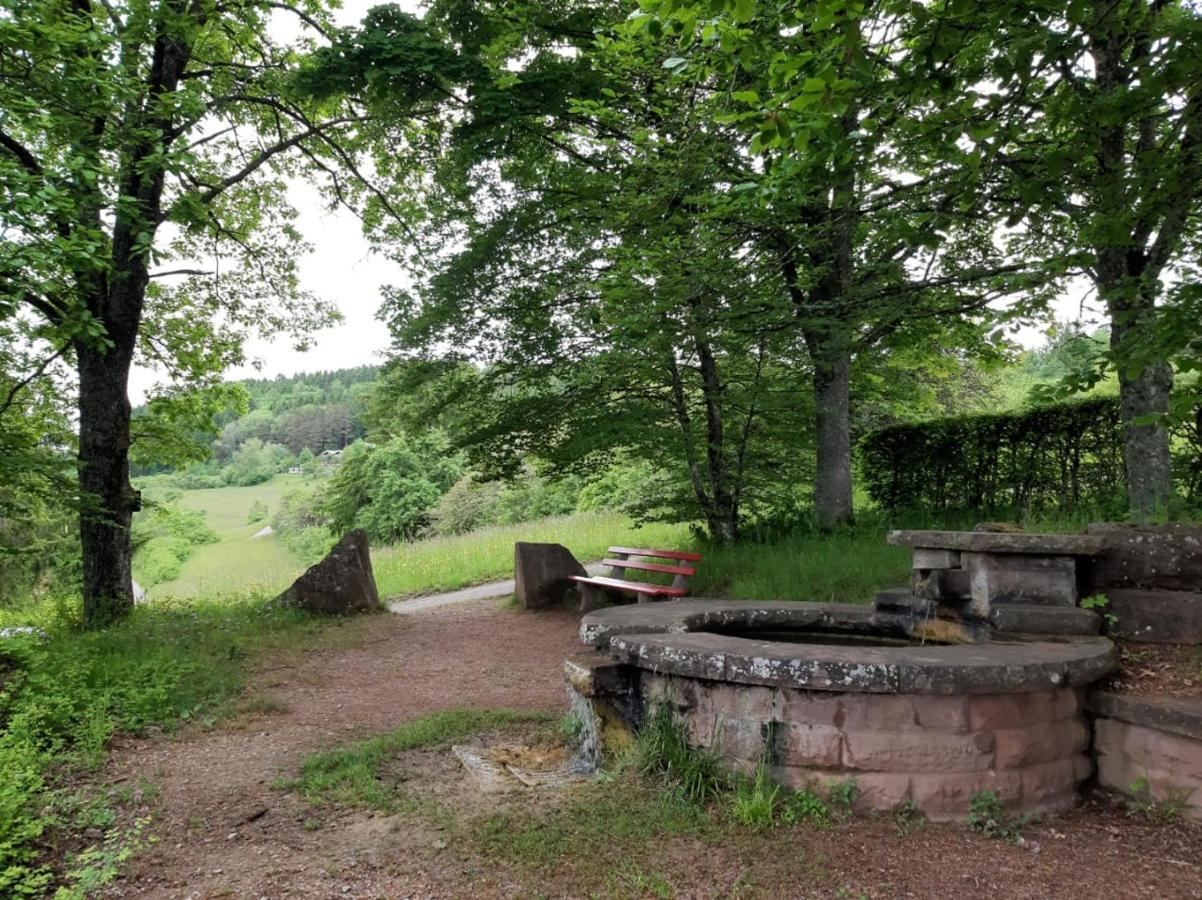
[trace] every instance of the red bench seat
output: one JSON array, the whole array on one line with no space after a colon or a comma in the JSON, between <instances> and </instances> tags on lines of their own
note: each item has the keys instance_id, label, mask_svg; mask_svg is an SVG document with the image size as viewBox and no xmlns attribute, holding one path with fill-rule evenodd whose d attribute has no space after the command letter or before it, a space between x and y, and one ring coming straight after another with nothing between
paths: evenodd
<instances>
[{"instance_id":1,"label":"red bench seat","mask_svg":"<svg viewBox=\"0 0 1202 900\"><path fill-rule=\"evenodd\" d=\"M611 547L607 551L612 557L602 560L602 564L610 568L609 576L571 576L571 580L583 586L581 608L582 612L593 609L599 591L634 594L640 603L648 602L657 598L673 598L687 595L689 577L696 573L692 565L668 564L643 561L649 558L691 563L701 560L702 554L689 552L639 548ZM627 569L673 575L673 583L669 585L627 580L625 576Z\"/></svg>"}]
</instances>

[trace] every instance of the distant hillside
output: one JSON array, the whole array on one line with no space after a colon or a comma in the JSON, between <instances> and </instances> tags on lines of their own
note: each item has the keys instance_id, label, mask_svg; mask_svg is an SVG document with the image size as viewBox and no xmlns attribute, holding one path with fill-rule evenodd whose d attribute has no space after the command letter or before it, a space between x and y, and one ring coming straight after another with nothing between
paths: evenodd
<instances>
[{"instance_id":1,"label":"distant hillside","mask_svg":"<svg viewBox=\"0 0 1202 900\"><path fill-rule=\"evenodd\" d=\"M241 381L250 396L250 409L245 415L218 420L223 430L214 445L214 455L219 461L228 458L246 441L253 439L281 445L294 455L306 449L316 455L327 449L341 449L364 435L363 415L366 396L379 377L379 367L366 366L356 368Z\"/></svg>"},{"instance_id":2,"label":"distant hillside","mask_svg":"<svg viewBox=\"0 0 1202 900\"><path fill-rule=\"evenodd\" d=\"M364 436L365 428L363 420L367 396L379 378L380 368L372 366L237 381L249 394L249 410L242 416L232 409L218 414L215 420L221 431L211 445L212 458L206 463L188 468L195 475L212 476L234 463L236 455L244 456L240 468L254 471L259 474L239 476L233 481L210 478L215 483L253 484L327 450L340 450ZM169 466L131 467L134 476L170 473Z\"/></svg>"}]
</instances>

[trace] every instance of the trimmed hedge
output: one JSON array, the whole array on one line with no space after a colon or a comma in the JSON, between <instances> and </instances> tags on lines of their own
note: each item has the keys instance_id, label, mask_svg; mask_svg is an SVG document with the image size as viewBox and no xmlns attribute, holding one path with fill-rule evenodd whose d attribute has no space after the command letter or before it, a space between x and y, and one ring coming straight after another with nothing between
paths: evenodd
<instances>
[{"instance_id":1,"label":"trimmed hedge","mask_svg":"<svg viewBox=\"0 0 1202 900\"><path fill-rule=\"evenodd\" d=\"M972 415L887 427L866 436L859 445L862 476L872 499L885 510L1037 510L1051 508L1106 507L1125 503L1122 426L1117 397L1105 397L1039 407L1015 413Z\"/></svg>"}]
</instances>

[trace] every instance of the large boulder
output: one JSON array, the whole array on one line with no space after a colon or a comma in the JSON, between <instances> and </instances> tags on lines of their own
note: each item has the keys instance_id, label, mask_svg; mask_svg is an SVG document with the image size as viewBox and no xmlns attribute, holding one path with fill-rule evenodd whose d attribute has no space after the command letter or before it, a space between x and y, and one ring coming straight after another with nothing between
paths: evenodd
<instances>
[{"instance_id":1,"label":"large boulder","mask_svg":"<svg viewBox=\"0 0 1202 900\"><path fill-rule=\"evenodd\" d=\"M379 611L383 609L374 578L370 561L367 534L362 530L356 529L346 534L324 558L301 575L277 600L280 604L303 609L315 614L332 615Z\"/></svg>"},{"instance_id":2,"label":"large boulder","mask_svg":"<svg viewBox=\"0 0 1202 900\"><path fill-rule=\"evenodd\" d=\"M585 576L587 571L564 546L552 543L515 542L515 595L522 609L536 609L565 602L575 587L569 577L574 575Z\"/></svg>"},{"instance_id":3,"label":"large boulder","mask_svg":"<svg viewBox=\"0 0 1202 900\"><path fill-rule=\"evenodd\" d=\"M1103 551L1082 566L1085 591L1105 593L1107 588L1144 588L1191 592L1202 591L1202 526L1182 523L1139 526L1114 523L1096 523L1089 526L1086 532L1103 540Z\"/></svg>"}]
</instances>

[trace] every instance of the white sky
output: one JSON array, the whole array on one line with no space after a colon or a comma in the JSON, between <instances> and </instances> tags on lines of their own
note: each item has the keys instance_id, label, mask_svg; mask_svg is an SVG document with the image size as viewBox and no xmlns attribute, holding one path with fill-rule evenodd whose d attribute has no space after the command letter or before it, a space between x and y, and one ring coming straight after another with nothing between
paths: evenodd
<instances>
[{"instance_id":1,"label":"white sky","mask_svg":"<svg viewBox=\"0 0 1202 900\"><path fill-rule=\"evenodd\" d=\"M314 249L298 263L301 287L338 306L344 322L313 334L311 348L303 353L294 349L286 335L271 341L256 339L247 343L246 356L252 364L231 369L226 376L230 380L346 368L383 362L383 353L391 341L386 326L374 318L381 301L380 289L383 285L404 283L400 269L372 252L355 215L344 209L328 210L317 190L301 180L289 183L289 200L299 213L296 226ZM386 0L346 0L334 16L339 27L358 24L370 8ZM160 378L142 367L131 372L130 399L136 406ZM279 40L287 39L295 26L283 20L271 30ZM419 5L415 0L392 0L405 9L416 12Z\"/></svg>"},{"instance_id":2,"label":"white sky","mask_svg":"<svg viewBox=\"0 0 1202 900\"><path fill-rule=\"evenodd\" d=\"M268 342L257 338L248 343L246 355L251 364L231 369L226 378L269 377L382 363L390 340L386 326L376 319L383 285L403 283L403 273L395 265L372 252L356 217L345 209L329 210L312 185L296 180L289 185L289 199L299 214L297 226L314 251L299 262L301 286L337 306L344 322L313 334L309 351L296 351L285 336ZM1055 319L1100 323L1096 310L1082 307L1083 284L1055 302ZM367 10L384 0L346 0L335 16L338 26L359 24ZM131 373L130 398L135 405L142 402L158 379L153 372L138 367ZM1027 328L1013 336L1023 346L1034 347L1046 340L1041 329ZM401 7L416 13L420 7L419 0L398 0ZM277 37L285 40L292 25L280 21Z\"/></svg>"}]
</instances>

